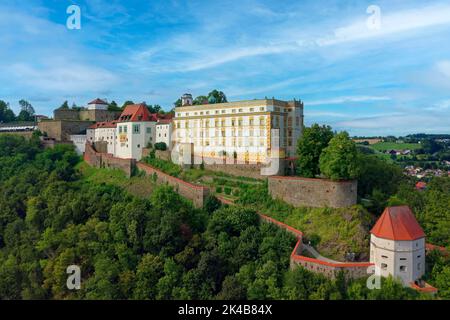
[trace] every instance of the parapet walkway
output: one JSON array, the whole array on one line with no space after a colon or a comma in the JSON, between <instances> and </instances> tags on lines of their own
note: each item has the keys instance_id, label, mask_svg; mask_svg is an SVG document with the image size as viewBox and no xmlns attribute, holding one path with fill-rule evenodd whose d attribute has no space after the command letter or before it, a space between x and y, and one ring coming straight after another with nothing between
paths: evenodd
<instances>
[{"instance_id":1,"label":"parapet walkway","mask_svg":"<svg viewBox=\"0 0 450 320\"><path fill-rule=\"evenodd\" d=\"M264 220L270 223L276 224L278 226L293 234L297 237L298 241L291 255L291 259L296 261L301 260L307 261L310 263L314 263L325 264L330 267L336 267L340 268L351 267L369 267L374 265L368 262L359 262L355 263L351 262L342 262L330 259L323 256L315 249L311 246L302 242L303 238L303 232L296 229L259 212L256 213ZM220 196L216 196L222 203L230 205L236 205L233 201L224 198ZM300 254L304 250L308 251L314 258L305 257Z\"/></svg>"},{"instance_id":2,"label":"parapet walkway","mask_svg":"<svg viewBox=\"0 0 450 320\"><path fill-rule=\"evenodd\" d=\"M307 244L303 243L303 249L307 251L315 258L319 260L324 261L330 263L335 263L333 264L341 263L341 262L327 258L321 255L320 254L318 251L311 246Z\"/></svg>"}]
</instances>

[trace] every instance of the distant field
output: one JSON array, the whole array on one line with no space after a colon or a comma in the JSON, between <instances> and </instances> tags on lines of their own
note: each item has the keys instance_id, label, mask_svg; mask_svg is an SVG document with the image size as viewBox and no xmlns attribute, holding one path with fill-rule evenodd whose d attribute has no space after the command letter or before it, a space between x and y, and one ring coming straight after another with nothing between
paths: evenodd
<instances>
[{"instance_id":1,"label":"distant field","mask_svg":"<svg viewBox=\"0 0 450 320\"><path fill-rule=\"evenodd\" d=\"M418 149L422 146L421 145L417 143L404 143L384 142L380 142L369 146L372 148L378 151L384 151L393 149L396 150L408 150L406 149L413 150Z\"/></svg>"}]
</instances>

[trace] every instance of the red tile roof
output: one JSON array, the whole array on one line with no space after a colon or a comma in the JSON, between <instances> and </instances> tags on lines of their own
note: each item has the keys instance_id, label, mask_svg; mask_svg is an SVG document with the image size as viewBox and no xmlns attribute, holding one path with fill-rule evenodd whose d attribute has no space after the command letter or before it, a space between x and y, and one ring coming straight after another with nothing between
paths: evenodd
<instances>
[{"instance_id":1,"label":"red tile roof","mask_svg":"<svg viewBox=\"0 0 450 320\"><path fill-rule=\"evenodd\" d=\"M370 232L377 237L392 240L398 240L407 241L419 239L425 237L425 233L420 226L411 210L408 206L396 206L392 207L387 207Z\"/></svg>"},{"instance_id":2,"label":"red tile roof","mask_svg":"<svg viewBox=\"0 0 450 320\"><path fill-rule=\"evenodd\" d=\"M158 115L160 119L171 119L175 116L174 115L173 113L168 113L164 114L160 114Z\"/></svg>"},{"instance_id":3,"label":"red tile roof","mask_svg":"<svg viewBox=\"0 0 450 320\"><path fill-rule=\"evenodd\" d=\"M90 126L89 129L106 128L116 128L117 124L117 121L113 121L109 122L98 122Z\"/></svg>"},{"instance_id":4,"label":"red tile roof","mask_svg":"<svg viewBox=\"0 0 450 320\"><path fill-rule=\"evenodd\" d=\"M120 122L127 122L148 121L157 121L157 118L155 114L151 114L145 104L134 104L132 105L128 105L124 110L120 116L118 120Z\"/></svg>"},{"instance_id":5,"label":"red tile roof","mask_svg":"<svg viewBox=\"0 0 450 320\"><path fill-rule=\"evenodd\" d=\"M419 286L415 283L413 282L411 283L410 284L411 288L412 288L420 292L429 293L437 293L438 291L438 289L425 282L424 286Z\"/></svg>"},{"instance_id":6,"label":"red tile roof","mask_svg":"<svg viewBox=\"0 0 450 320\"><path fill-rule=\"evenodd\" d=\"M161 117L158 121L158 124L170 124L172 121L172 119L161 119Z\"/></svg>"},{"instance_id":7,"label":"red tile roof","mask_svg":"<svg viewBox=\"0 0 450 320\"><path fill-rule=\"evenodd\" d=\"M426 243L426 250L430 251L437 250L441 252L443 254L447 256L450 253L448 249L447 251L447 248L440 246L435 245L428 243Z\"/></svg>"},{"instance_id":8,"label":"red tile roof","mask_svg":"<svg viewBox=\"0 0 450 320\"><path fill-rule=\"evenodd\" d=\"M417 182L415 187L417 188L415 189L425 189L427 185L425 182L420 181L418 182Z\"/></svg>"},{"instance_id":9,"label":"red tile roof","mask_svg":"<svg viewBox=\"0 0 450 320\"><path fill-rule=\"evenodd\" d=\"M88 105L95 104L107 105L108 103L98 98L88 103Z\"/></svg>"}]
</instances>

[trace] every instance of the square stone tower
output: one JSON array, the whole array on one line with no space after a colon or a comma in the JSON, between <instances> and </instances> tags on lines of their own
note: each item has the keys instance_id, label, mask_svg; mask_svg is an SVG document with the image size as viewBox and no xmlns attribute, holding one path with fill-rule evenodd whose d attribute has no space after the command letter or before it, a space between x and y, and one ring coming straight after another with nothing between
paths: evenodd
<instances>
[{"instance_id":1,"label":"square stone tower","mask_svg":"<svg viewBox=\"0 0 450 320\"><path fill-rule=\"evenodd\" d=\"M405 286L409 286L417 280L421 278L425 272L425 235L411 210L408 206L395 206L393 207L387 207L371 231L370 256L370 262L374 263L381 271L381 276L386 277L390 275L401 280Z\"/></svg>"}]
</instances>

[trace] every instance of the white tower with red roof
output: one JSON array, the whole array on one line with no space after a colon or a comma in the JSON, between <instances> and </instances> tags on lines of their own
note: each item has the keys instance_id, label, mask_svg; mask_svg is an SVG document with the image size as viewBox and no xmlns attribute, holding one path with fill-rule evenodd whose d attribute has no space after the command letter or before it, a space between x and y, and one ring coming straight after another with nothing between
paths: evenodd
<instances>
[{"instance_id":1,"label":"white tower with red roof","mask_svg":"<svg viewBox=\"0 0 450 320\"><path fill-rule=\"evenodd\" d=\"M90 110L107 110L108 108L108 103L105 101L101 99L98 98L88 103L87 109Z\"/></svg>"},{"instance_id":2,"label":"white tower with red roof","mask_svg":"<svg viewBox=\"0 0 450 320\"><path fill-rule=\"evenodd\" d=\"M409 286L422 277L425 271L425 234L420 226L411 210L408 206L395 206L393 207L387 207L371 231L370 256L370 262L374 263L381 271L381 276L386 277L390 275L400 279L405 286Z\"/></svg>"}]
</instances>

